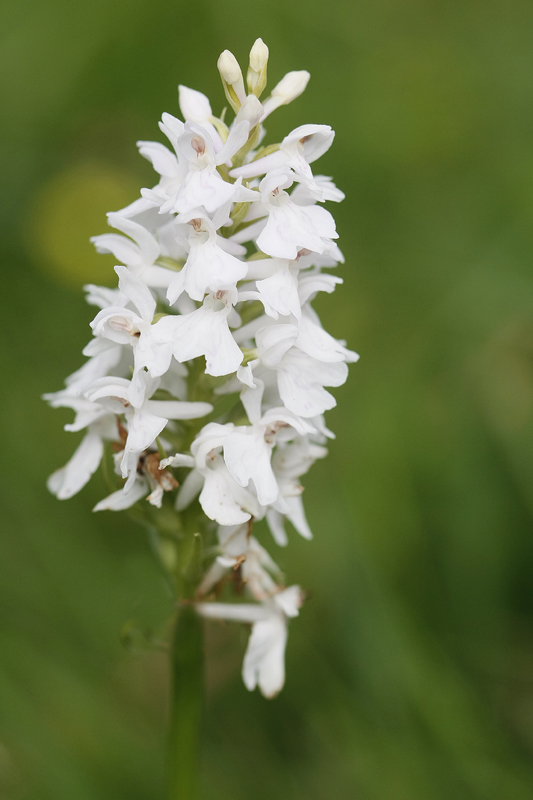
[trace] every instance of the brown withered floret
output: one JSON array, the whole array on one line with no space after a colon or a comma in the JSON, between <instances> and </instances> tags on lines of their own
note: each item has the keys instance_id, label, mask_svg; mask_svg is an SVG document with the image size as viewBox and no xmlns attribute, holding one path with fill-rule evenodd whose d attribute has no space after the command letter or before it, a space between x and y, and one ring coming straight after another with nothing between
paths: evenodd
<instances>
[{"instance_id":1,"label":"brown withered floret","mask_svg":"<svg viewBox=\"0 0 533 800\"><path fill-rule=\"evenodd\" d=\"M144 459L144 468L145 472L149 473L152 478L162 486L165 491L171 491L179 486L178 482L170 472L166 469L159 469L160 459L159 453L148 453Z\"/></svg>"}]
</instances>

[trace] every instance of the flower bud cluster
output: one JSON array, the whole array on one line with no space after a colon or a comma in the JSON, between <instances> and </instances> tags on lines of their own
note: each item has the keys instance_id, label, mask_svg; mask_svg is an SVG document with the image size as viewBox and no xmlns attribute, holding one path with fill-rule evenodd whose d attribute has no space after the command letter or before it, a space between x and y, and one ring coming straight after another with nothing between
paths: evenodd
<instances>
[{"instance_id":1,"label":"flower bud cluster","mask_svg":"<svg viewBox=\"0 0 533 800\"><path fill-rule=\"evenodd\" d=\"M204 616L245 621L253 625L242 672L246 686L273 697L283 686L287 620L297 615L303 596L298 586L284 587L279 569L252 533L253 523L264 518L277 545L287 544L286 521L307 539L312 537L302 503L301 479L316 459L326 456L325 441L334 435L327 429L322 415L336 403L328 389L345 383L348 364L358 356L324 330L312 303L320 292L332 293L343 280L325 271L343 261L333 217L322 203L344 199L329 177L314 174L310 165L331 147L335 133L325 124L305 124L290 132L279 145L263 146L265 118L276 108L293 100L304 90L310 74L296 71L285 76L263 103L259 98L266 83L268 48L258 39L251 51L246 84L236 58L226 50L217 61L225 93L236 115L230 125L213 115L208 98L199 92L180 85L179 100L183 121L165 112L159 125L169 144L142 140L137 147L159 175L159 182L126 208L107 216L114 231L92 238L97 251L115 256L118 289L87 285L87 301L99 309L91 324L93 337L83 352L88 361L66 381L64 390L46 396L52 406L72 408L76 417L66 430L86 432L72 459L49 478L49 489L61 499L71 497L84 486L111 450L119 486L94 509L122 510L146 501L156 509L170 502L182 513L198 502L205 517L204 533L215 539L196 593L197 610ZM237 575L250 602L212 602L215 591Z\"/></svg>"}]
</instances>

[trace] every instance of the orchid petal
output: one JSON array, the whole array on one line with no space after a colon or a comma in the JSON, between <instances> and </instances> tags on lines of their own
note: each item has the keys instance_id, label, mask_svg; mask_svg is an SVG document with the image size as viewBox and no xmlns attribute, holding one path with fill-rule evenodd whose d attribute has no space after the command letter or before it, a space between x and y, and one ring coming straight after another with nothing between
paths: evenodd
<instances>
[{"instance_id":1,"label":"orchid petal","mask_svg":"<svg viewBox=\"0 0 533 800\"><path fill-rule=\"evenodd\" d=\"M126 267L120 266L116 266L115 271L119 277L119 288L130 300L136 307L142 319L146 322L151 323L156 309L156 302L146 284L139 278L131 273Z\"/></svg>"},{"instance_id":2,"label":"orchid petal","mask_svg":"<svg viewBox=\"0 0 533 800\"><path fill-rule=\"evenodd\" d=\"M62 468L53 473L48 479L47 485L49 490L61 500L70 498L83 488L97 469L103 456L103 443L101 437L94 433L89 431L80 444L67 464Z\"/></svg>"},{"instance_id":3,"label":"orchid petal","mask_svg":"<svg viewBox=\"0 0 533 800\"><path fill-rule=\"evenodd\" d=\"M128 493L126 493L122 490L118 490L99 502L93 509L94 512L105 510L120 511L131 507L148 493L148 487L146 481L138 477Z\"/></svg>"}]
</instances>

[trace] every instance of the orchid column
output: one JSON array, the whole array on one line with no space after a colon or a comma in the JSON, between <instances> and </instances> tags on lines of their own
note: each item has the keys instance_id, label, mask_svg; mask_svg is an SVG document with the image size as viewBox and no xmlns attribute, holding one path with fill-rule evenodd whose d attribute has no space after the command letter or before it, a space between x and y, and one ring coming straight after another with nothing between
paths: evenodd
<instances>
[{"instance_id":1,"label":"orchid column","mask_svg":"<svg viewBox=\"0 0 533 800\"><path fill-rule=\"evenodd\" d=\"M268 48L259 38L251 50L246 83L235 57L226 50L217 61L227 101L236 116L228 126L225 114L215 117L206 96L181 85L178 98L184 122L165 112L159 127L170 143L138 142L139 149L160 176L158 182L127 207L107 216L115 231L92 239L98 251L115 255L118 289L86 286L88 302L99 309L91 325L93 337L83 352L88 361L66 381L64 390L45 396L53 406L73 408L76 418L65 429L86 432L71 460L49 478L49 489L62 500L82 489L104 459L113 462L115 475L111 493L97 504L95 511L133 509L148 527L177 599L171 647L174 690L171 727L170 798L197 797L197 751L202 702L202 617L233 620L252 626L243 666L243 680L249 691L258 687L265 697L274 697L284 685L284 654L289 620L297 616L304 597L298 586L284 586L278 567L254 532L257 523L264 519L276 546L287 545L286 521L304 538L312 538L302 503L301 479L316 459L326 456L325 442L332 437L322 415L336 403L328 389L345 383L348 364L358 356L324 330L311 304L319 292L332 293L343 280L327 271L343 261L332 214L320 204L344 199L329 177L314 174L310 165L330 148L335 134L328 125L304 124L287 135L280 144L264 145L265 120L278 107L298 98L310 78L306 71L287 73L263 103L259 99L266 87Z\"/></svg>"}]
</instances>

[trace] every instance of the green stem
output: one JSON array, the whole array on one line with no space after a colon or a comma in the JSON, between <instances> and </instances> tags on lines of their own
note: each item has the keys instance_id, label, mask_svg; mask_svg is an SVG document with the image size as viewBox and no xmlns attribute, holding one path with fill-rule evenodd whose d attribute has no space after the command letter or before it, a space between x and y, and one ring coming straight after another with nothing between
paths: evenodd
<instances>
[{"instance_id":1,"label":"green stem","mask_svg":"<svg viewBox=\"0 0 533 800\"><path fill-rule=\"evenodd\" d=\"M182 604L178 610L171 650L171 693L169 747L169 800L197 800L199 788L200 734L203 708L204 681L203 676L203 630L202 621L192 605Z\"/></svg>"}]
</instances>

